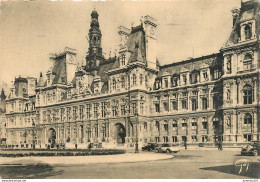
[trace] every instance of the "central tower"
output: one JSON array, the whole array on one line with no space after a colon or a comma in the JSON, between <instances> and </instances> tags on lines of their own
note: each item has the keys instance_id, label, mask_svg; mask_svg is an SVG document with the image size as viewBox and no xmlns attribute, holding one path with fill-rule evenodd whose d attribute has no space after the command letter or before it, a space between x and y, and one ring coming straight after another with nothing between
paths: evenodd
<instances>
[{"instance_id":1,"label":"central tower","mask_svg":"<svg viewBox=\"0 0 260 182\"><path fill-rule=\"evenodd\" d=\"M104 60L104 57L102 53L101 39L102 37L101 31L99 27L98 14L96 10L93 10L91 14L91 21L90 28L88 36L89 36L89 48L88 53L86 57L86 68L89 69L98 67L100 62Z\"/></svg>"}]
</instances>

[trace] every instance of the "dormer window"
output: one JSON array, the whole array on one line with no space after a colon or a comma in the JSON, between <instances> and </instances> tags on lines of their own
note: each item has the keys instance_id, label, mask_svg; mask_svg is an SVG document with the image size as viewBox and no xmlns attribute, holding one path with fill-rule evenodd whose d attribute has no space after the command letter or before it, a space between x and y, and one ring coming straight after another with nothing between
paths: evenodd
<instances>
[{"instance_id":1,"label":"dormer window","mask_svg":"<svg viewBox=\"0 0 260 182\"><path fill-rule=\"evenodd\" d=\"M125 65L125 61L126 57L124 53L122 56L121 65L124 66Z\"/></svg>"},{"instance_id":2,"label":"dormer window","mask_svg":"<svg viewBox=\"0 0 260 182\"><path fill-rule=\"evenodd\" d=\"M191 83L193 84L198 82L197 77L198 73L195 71L194 70L191 74Z\"/></svg>"},{"instance_id":3,"label":"dormer window","mask_svg":"<svg viewBox=\"0 0 260 182\"><path fill-rule=\"evenodd\" d=\"M184 75L183 76L183 84L186 85L187 83L187 78L186 74Z\"/></svg>"},{"instance_id":4,"label":"dormer window","mask_svg":"<svg viewBox=\"0 0 260 182\"><path fill-rule=\"evenodd\" d=\"M168 78L165 78L164 81L165 88L168 88Z\"/></svg>"},{"instance_id":5,"label":"dormer window","mask_svg":"<svg viewBox=\"0 0 260 182\"><path fill-rule=\"evenodd\" d=\"M245 38L246 40L251 39L252 35L252 24L250 23L251 24L246 24L244 30L245 34Z\"/></svg>"},{"instance_id":6,"label":"dormer window","mask_svg":"<svg viewBox=\"0 0 260 182\"><path fill-rule=\"evenodd\" d=\"M178 78L179 77L175 76L173 77L172 78L172 86L174 87L178 86Z\"/></svg>"},{"instance_id":7,"label":"dormer window","mask_svg":"<svg viewBox=\"0 0 260 182\"><path fill-rule=\"evenodd\" d=\"M246 54L244 58L243 64L244 70L250 70L252 66L252 55L250 54Z\"/></svg>"},{"instance_id":8,"label":"dormer window","mask_svg":"<svg viewBox=\"0 0 260 182\"><path fill-rule=\"evenodd\" d=\"M203 74L204 81L207 81L208 79L208 75L206 71L204 71Z\"/></svg>"}]
</instances>

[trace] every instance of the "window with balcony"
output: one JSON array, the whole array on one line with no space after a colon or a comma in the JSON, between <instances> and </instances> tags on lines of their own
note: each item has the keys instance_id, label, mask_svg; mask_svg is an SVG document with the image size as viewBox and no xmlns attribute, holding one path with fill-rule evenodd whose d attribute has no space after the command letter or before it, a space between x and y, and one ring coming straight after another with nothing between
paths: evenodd
<instances>
[{"instance_id":1,"label":"window with balcony","mask_svg":"<svg viewBox=\"0 0 260 182\"><path fill-rule=\"evenodd\" d=\"M252 141L252 135L250 134L244 134L243 137L244 135L244 140L245 142L249 142Z\"/></svg>"},{"instance_id":2,"label":"window with balcony","mask_svg":"<svg viewBox=\"0 0 260 182\"><path fill-rule=\"evenodd\" d=\"M252 55L250 54L246 54L243 61L243 66L244 70L250 70L252 67Z\"/></svg>"},{"instance_id":3,"label":"window with balcony","mask_svg":"<svg viewBox=\"0 0 260 182\"><path fill-rule=\"evenodd\" d=\"M243 96L244 104L252 104L253 97L252 96L252 87L253 86L248 85L244 86L243 91Z\"/></svg>"}]
</instances>

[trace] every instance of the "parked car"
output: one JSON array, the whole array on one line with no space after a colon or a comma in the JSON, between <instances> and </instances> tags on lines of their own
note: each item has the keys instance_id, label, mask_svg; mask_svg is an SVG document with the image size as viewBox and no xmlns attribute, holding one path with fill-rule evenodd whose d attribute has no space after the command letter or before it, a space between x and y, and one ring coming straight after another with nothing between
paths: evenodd
<instances>
[{"instance_id":1,"label":"parked car","mask_svg":"<svg viewBox=\"0 0 260 182\"><path fill-rule=\"evenodd\" d=\"M253 141L245 147L243 147L241 151L241 155L252 155L256 156L260 154L260 142L259 140L257 141Z\"/></svg>"},{"instance_id":2,"label":"parked car","mask_svg":"<svg viewBox=\"0 0 260 182\"><path fill-rule=\"evenodd\" d=\"M162 145L155 148L155 151L158 152L165 152L169 153L173 152L176 153L180 151L180 147L177 145L166 144L168 143L164 144L162 144Z\"/></svg>"},{"instance_id":3,"label":"parked car","mask_svg":"<svg viewBox=\"0 0 260 182\"><path fill-rule=\"evenodd\" d=\"M148 144L142 147L142 151L148 150L146 151L153 151L156 147L160 146L156 143L146 143Z\"/></svg>"}]
</instances>

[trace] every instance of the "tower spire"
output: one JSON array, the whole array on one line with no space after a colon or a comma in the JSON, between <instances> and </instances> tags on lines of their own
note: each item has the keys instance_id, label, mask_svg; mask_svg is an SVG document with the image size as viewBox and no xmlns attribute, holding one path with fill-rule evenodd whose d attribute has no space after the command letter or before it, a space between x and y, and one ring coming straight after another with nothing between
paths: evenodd
<instances>
[{"instance_id":1,"label":"tower spire","mask_svg":"<svg viewBox=\"0 0 260 182\"><path fill-rule=\"evenodd\" d=\"M97 12L94 7L94 9L91 14L91 20L89 32L88 36L89 38L89 49L88 54L86 57L86 64L87 68L89 68L98 67L100 62L105 59L104 58L102 52L101 40L102 36L102 35L99 24L98 17L99 16Z\"/></svg>"}]
</instances>

